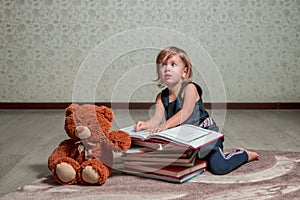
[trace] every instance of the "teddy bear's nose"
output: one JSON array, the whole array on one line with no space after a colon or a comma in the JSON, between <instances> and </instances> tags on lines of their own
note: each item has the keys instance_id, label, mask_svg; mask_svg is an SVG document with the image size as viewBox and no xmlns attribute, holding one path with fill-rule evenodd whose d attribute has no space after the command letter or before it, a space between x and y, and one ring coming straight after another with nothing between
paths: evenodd
<instances>
[{"instance_id":1,"label":"teddy bear's nose","mask_svg":"<svg viewBox=\"0 0 300 200\"><path fill-rule=\"evenodd\" d=\"M91 135L91 133L88 127L84 126L80 126L76 127L75 131L77 132L75 133L78 138L82 139L86 139L90 137Z\"/></svg>"}]
</instances>

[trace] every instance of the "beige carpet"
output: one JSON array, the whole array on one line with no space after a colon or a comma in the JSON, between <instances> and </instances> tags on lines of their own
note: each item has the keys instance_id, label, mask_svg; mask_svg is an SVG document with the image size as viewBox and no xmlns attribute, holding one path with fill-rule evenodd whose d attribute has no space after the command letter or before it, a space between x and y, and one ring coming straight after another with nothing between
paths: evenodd
<instances>
[{"instance_id":1,"label":"beige carpet","mask_svg":"<svg viewBox=\"0 0 300 200\"><path fill-rule=\"evenodd\" d=\"M208 171L184 184L177 184L142 178L125 174L115 171L103 186L83 186L79 185L61 186L55 183L51 176L39 179L30 184L26 185L18 190L5 196L0 199L72 199L86 200L95 199L123 200L148 199L152 200L181 199L189 200L190 199L250 199L254 200L271 199L300 199L300 152L285 152L263 151L258 151L261 156L259 161L255 161L244 165L230 174L221 176L211 175Z\"/></svg>"}]
</instances>

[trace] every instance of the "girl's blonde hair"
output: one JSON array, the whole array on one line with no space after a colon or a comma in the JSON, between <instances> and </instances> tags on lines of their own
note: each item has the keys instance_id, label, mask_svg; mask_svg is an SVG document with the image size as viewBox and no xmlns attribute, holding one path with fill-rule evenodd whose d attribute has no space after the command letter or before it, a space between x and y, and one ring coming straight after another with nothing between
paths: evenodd
<instances>
[{"instance_id":1,"label":"girl's blonde hair","mask_svg":"<svg viewBox=\"0 0 300 200\"><path fill-rule=\"evenodd\" d=\"M154 80L159 88L161 88L165 87L165 85L161 79L159 73L159 68L162 63L166 60L173 56L178 55L180 55L179 56L185 64L187 76L186 75L185 81L190 82L192 81L192 65L189 57L185 51L181 49L176 47L170 46L171 47L167 47L160 51L156 59L156 79Z\"/></svg>"}]
</instances>

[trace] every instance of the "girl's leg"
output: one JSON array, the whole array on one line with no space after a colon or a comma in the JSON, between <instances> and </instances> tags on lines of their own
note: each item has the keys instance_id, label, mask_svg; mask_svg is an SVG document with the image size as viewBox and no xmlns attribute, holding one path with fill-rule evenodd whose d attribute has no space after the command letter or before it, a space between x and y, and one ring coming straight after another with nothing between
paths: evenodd
<instances>
[{"instance_id":1,"label":"girl's leg","mask_svg":"<svg viewBox=\"0 0 300 200\"><path fill-rule=\"evenodd\" d=\"M224 139L223 138L218 140L215 144L210 144L202 148L198 151L198 158L207 160L208 164L208 170L212 172L214 174L223 175L221 174L226 174L237 168L245 163L253 160L258 159L259 155L255 152L245 150L245 149L240 148L238 151L231 153L225 155L223 152L223 143ZM212 119L210 120L214 123L210 123L208 127L204 127L210 130L217 131L218 133L219 129L215 122Z\"/></svg>"},{"instance_id":2,"label":"girl's leg","mask_svg":"<svg viewBox=\"0 0 300 200\"><path fill-rule=\"evenodd\" d=\"M248 162L255 160L257 160L259 158L259 154L256 152L247 150L243 148L238 148L238 150L242 150L246 152L248 156Z\"/></svg>"},{"instance_id":3,"label":"girl's leg","mask_svg":"<svg viewBox=\"0 0 300 200\"><path fill-rule=\"evenodd\" d=\"M207 160L208 164L208 169L211 173L219 175L227 174L228 173L242 165L248 161L248 155L244 150L240 150L236 152L230 153L225 155L223 152L223 140L219 139L210 152L205 158Z\"/></svg>"}]
</instances>

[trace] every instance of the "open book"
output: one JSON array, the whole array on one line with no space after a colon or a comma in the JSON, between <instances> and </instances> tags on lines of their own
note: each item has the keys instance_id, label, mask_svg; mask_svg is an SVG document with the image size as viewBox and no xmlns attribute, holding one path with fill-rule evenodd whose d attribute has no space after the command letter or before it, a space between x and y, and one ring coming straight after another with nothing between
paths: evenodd
<instances>
[{"instance_id":1,"label":"open book","mask_svg":"<svg viewBox=\"0 0 300 200\"><path fill-rule=\"evenodd\" d=\"M181 146L192 149L198 149L208 144L217 140L223 136L223 134L218 132L201 128L200 127L188 124L183 125L172 128L156 133L151 134L144 131L137 131L139 132L134 131L134 126L132 126L121 129L129 134L132 140L137 140L150 142L169 143Z\"/></svg>"}]
</instances>

